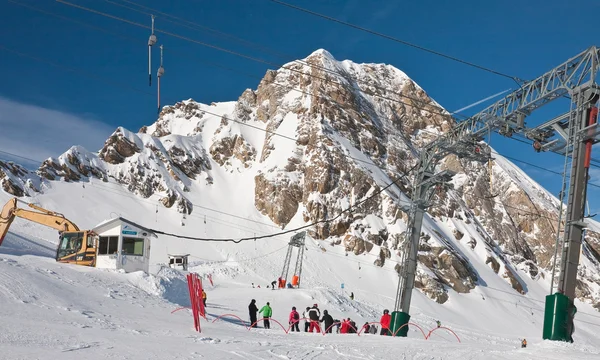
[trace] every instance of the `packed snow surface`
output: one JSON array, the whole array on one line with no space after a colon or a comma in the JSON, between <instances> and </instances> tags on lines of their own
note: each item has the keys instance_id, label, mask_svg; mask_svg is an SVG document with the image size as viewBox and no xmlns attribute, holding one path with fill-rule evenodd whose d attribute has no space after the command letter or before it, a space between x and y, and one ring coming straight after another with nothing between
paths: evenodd
<instances>
[{"instance_id":1,"label":"packed snow surface","mask_svg":"<svg viewBox=\"0 0 600 360\"><path fill-rule=\"evenodd\" d=\"M421 326L427 335L438 319L458 337L445 329L437 329L426 341L416 326L411 326L408 338L396 338L370 335L286 333L274 322L270 331L262 328L247 330L247 306L252 298L260 308L268 301L274 309L273 317L287 329L289 312L294 305L300 311L316 303L336 319L352 318L360 328L365 322L378 321L383 309L393 307L397 281L391 259L382 269L372 265L374 255L346 256L342 247L332 247L326 242L307 239L301 289L271 290L266 287L281 271L288 237L238 244L193 243L162 236L152 249L163 257L167 248L187 249L193 256L191 270L202 276L212 274L214 287L204 280L208 295L208 321L201 320L202 333L194 332L190 310L171 311L190 305L184 273L163 266L156 260L153 274L129 273L55 263L56 231L17 218L0 250L0 316L2 320L0 335L0 358L5 359L238 359L382 359L388 357L410 359L600 359L600 344L596 335L600 326L600 316L588 305L579 303L574 344L541 341L546 284L522 277L528 288L528 296L519 295L465 246L460 249L473 263L481 278L480 286L468 294L453 294L445 305L437 304L418 291L414 291L411 321ZM122 201L122 192L95 189L93 185L77 190L70 184L57 183L37 200L45 208L59 208L85 229L97 225L99 218L122 215L149 226L186 234L212 231L230 235L233 226L270 232L275 230L256 221L237 219L213 212L207 222L213 226L206 230L200 217L181 228L178 217L165 211L156 215L153 207L141 201ZM87 212L65 209L70 200L72 204L91 204ZM530 345L525 349L520 349L520 340L525 337ZM234 314L246 323L231 316L212 322L223 314ZM0 193L0 199L3 203L9 197ZM350 300L349 293L354 292L355 300ZM70 199L65 201L66 188Z\"/></svg>"}]
</instances>

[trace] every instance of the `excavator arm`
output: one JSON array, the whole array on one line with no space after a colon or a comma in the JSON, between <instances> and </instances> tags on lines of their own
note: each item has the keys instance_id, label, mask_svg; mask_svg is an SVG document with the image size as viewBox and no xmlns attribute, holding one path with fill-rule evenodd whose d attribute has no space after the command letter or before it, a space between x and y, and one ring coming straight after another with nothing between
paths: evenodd
<instances>
[{"instance_id":1,"label":"excavator arm","mask_svg":"<svg viewBox=\"0 0 600 360\"><path fill-rule=\"evenodd\" d=\"M0 247L6 235L11 224L17 216L18 217L43 225L53 228L62 232L67 232L80 231L79 227L71 221L66 218L61 214L47 210L33 204L25 203L28 207L38 211L27 210L20 208L17 205L19 201L17 198L13 198L4 205L0 214Z\"/></svg>"}]
</instances>

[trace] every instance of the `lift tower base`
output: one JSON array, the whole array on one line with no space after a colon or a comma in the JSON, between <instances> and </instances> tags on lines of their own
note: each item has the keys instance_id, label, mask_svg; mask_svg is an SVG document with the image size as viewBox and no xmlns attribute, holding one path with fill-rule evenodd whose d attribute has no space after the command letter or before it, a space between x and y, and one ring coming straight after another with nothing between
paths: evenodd
<instances>
[{"instance_id":1,"label":"lift tower base","mask_svg":"<svg viewBox=\"0 0 600 360\"><path fill-rule=\"evenodd\" d=\"M573 342L572 334L574 329L573 321L576 310L576 308L568 296L560 293L554 293L556 294L546 296L545 311L544 316L543 339L545 340L549 340Z\"/></svg>"}]
</instances>

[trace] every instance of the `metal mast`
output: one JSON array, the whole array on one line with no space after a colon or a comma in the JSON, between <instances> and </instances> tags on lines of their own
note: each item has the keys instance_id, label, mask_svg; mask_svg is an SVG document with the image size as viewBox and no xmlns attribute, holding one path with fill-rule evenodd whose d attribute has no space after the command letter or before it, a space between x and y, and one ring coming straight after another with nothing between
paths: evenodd
<instances>
[{"instance_id":1,"label":"metal mast","mask_svg":"<svg viewBox=\"0 0 600 360\"><path fill-rule=\"evenodd\" d=\"M490 149L481 143L485 134L495 131L507 136L519 133L532 140L535 151L550 151L562 154L574 153L569 201L568 222L569 226L565 232L565 242L561 267L560 295L566 296L572 304L580 246L585 188L587 181L581 170L585 163L582 143L596 143L599 132L586 112L597 100L598 87L596 81L598 66L599 50L593 46L539 77L523 84L520 88L464 121L458 123L446 133L430 143L421 150L418 169L413 184L412 205L406 238L407 246L404 253L395 307L392 317L392 333L399 329L397 336L406 336L408 332L407 324L410 318L409 312L417 265L418 250L423 218L432 198L435 186L446 182L454 175L447 171L436 173L437 163L452 153L461 159L483 162L490 160ZM569 97L577 104L572 111L532 128L525 127L525 118L535 110L560 97ZM566 327L570 307L566 306L555 311L550 318L557 327ZM571 121L578 121L581 125L574 133L577 141L566 142L568 136L565 132ZM554 340L567 340L563 335L548 337ZM545 320L548 320L548 306Z\"/></svg>"},{"instance_id":2,"label":"metal mast","mask_svg":"<svg viewBox=\"0 0 600 360\"><path fill-rule=\"evenodd\" d=\"M298 254L294 270L294 278L297 280L292 280L292 285L299 287L301 278L302 267L303 257L305 246L305 240L306 232L304 231L294 235L291 239L289 243L288 249L284 263L281 275L281 279L287 282L289 271L293 250L296 246L298 249Z\"/></svg>"},{"instance_id":3,"label":"metal mast","mask_svg":"<svg viewBox=\"0 0 600 360\"><path fill-rule=\"evenodd\" d=\"M157 88L157 113L160 113L160 82L161 78L164 74L163 59L163 46L161 43L160 48L160 66L157 71L157 77L158 81Z\"/></svg>"},{"instance_id":4,"label":"metal mast","mask_svg":"<svg viewBox=\"0 0 600 360\"><path fill-rule=\"evenodd\" d=\"M157 38L155 34L154 33L154 28L155 16L151 15L152 24L151 29L151 35L149 36L148 45L148 68L149 82L149 86L151 86L151 54L152 46L156 44L157 40Z\"/></svg>"}]
</instances>

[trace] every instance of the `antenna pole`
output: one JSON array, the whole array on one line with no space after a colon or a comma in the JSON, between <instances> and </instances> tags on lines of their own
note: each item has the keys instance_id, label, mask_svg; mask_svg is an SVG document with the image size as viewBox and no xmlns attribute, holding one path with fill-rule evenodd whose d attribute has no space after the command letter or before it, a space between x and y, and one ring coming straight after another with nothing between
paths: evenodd
<instances>
[{"instance_id":1,"label":"antenna pole","mask_svg":"<svg viewBox=\"0 0 600 360\"><path fill-rule=\"evenodd\" d=\"M149 86L151 86L151 52L152 46L156 43L157 39L156 35L154 34L154 30L155 16L151 15L152 26L151 27L151 34L148 41L148 64Z\"/></svg>"}]
</instances>

